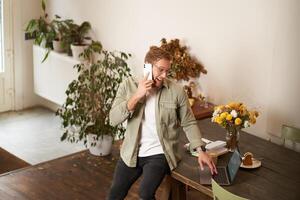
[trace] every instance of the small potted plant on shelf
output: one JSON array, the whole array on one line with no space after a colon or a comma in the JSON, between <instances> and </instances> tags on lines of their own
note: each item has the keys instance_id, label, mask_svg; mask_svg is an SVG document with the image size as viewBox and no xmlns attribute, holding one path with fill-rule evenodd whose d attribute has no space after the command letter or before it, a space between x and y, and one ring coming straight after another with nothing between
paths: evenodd
<instances>
[{"instance_id":1,"label":"small potted plant on shelf","mask_svg":"<svg viewBox=\"0 0 300 200\"><path fill-rule=\"evenodd\" d=\"M43 12L39 19L31 19L28 23L26 27L25 32L29 34L36 39L34 39L34 44L41 46L47 49L46 53L42 61L43 62L46 60L50 52L53 47L52 43L56 36L56 34L55 29L51 26L48 18L48 14L46 12L46 7L45 2L46 1L42 0L42 12Z\"/></svg>"},{"instance_id":2,"label":"small potted plant on shelf","mask_svg":"<svg viewBox=\"0 0 300 200\"><path fill-rule=\"evenodd\" d=\"M72 54L75 59L81 61L83 61L83 57L78 56L87 48L89 44L86 42L86 38L88 38L88 33L91 29L91 25L89 22L85 21L79 25L74 23L69 23L68 26L69 27L64 34L61 39L64 44L68 47L68 54L70 55Z\"/></svg>"},{"instance_id":3,"label":"small potted plant on shelf","mask_svg":"<svg viewBox=\"0 0 300 200\"><path fill-rule=\"evenodd\" d=\"M53 41L53 50L57 52L65 52L69 49L68 44L65 43L62 39L67 32L68 32L70 25L71 24L73 24L73 20L69 19L63 20L61 20L61 17L57 15L56 14L54 20L52 20L51 25L54 29L56 34L55 37L55 39Z\"/></svg>"},{"instance_id":4,"label":"small potted plant on shelf","mask_svg":"<svg viewBox=\"0 0 300 200\"><path fill-rule=\"evenodd\" d=\"M93 41L81 55L83 57L90 62L84 64L82 63L73 66L78 70L79 74L78 78L70 83L66 91L67 97L65 102L61 108L57 110L56 114L61 118L64 132L60 140L67 140L71 142L77 142L83 140L84 144L89 147L91 153L97 155L106 155L110 153L111 146L114 136L117 136L122 139L125 129L122 125L114 126L110 126L109 113L119 85L124 78L130 76L130 70L126 62L130 55L122 52L110 52L102 49L102 45L98 42ZM92 58L94 53L98 54L99 59L94 62ZM96 147L106 147L106 149L96 149ZM89 142L94 139L96 140L89 144Z\"/></svg>"}]
</instances>

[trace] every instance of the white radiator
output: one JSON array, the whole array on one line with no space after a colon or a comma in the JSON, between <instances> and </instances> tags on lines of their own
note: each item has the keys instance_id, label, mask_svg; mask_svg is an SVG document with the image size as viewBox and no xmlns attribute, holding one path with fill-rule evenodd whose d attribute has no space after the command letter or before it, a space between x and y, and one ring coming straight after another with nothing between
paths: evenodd
<instances>
[{"instance_id":1,"label":"white radiator","mask_svg":"<svg viewBox=\"0 0 300 200\"><path fill-rule=\"evenodd\" d=\"M51 51L47 59L42 63L41 62L46 54L46 50L44 48L34 45L33 48L34 75L34 90L36 94L57 104L61 105L65 102L66 96L65 92L69 84L72 80L76 79L78 75L77 70L72 67L79 62L68 55L64 54Z\"/></svg>"}]
</instances>

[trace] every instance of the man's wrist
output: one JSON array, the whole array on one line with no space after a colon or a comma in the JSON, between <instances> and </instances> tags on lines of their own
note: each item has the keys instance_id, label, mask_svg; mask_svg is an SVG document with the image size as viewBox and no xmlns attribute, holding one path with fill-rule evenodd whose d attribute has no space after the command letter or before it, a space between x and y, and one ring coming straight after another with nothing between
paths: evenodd
<instances>
[{"instance_id":1,"label":"man's wrist","mask_svg":"<svg viewBox=\"0 0 300 200\"><path fill-rule=\"evenodd\" d=\"M134 111L136 105L139 100L139 97L135 95L134 95L128 100L127 104L127 108L129 112Z\"/></svg>"},{"instance_id":2,"label":"man's wrist","mask_svg":"<svg viewBox=\"0 0 300 200\"><path fill-rule=\"evenodd\" d=\"M206 152L206 149L204 145L197 147L196 150L198 153L202 152Z\"/></svg>"}]
</instances>

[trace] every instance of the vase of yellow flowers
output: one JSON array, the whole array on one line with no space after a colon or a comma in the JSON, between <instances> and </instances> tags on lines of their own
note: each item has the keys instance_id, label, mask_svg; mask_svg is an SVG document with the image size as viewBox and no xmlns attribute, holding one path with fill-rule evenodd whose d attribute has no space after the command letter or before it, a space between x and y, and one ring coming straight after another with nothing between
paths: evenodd
<instances>
[{"instance_id":1,"label":"vase of yellow flowers","mask_svg":"<svg viewBox=\"0 0 300 200\"><path fill-rule=\"evenodd\" d=\"M230 152L232 152L239 147L238 146L238 145L240 134L239 130L234 126L226 128L227 132L226 130L226 146Z\"/></svg>"},{"instance_id":2,"label":"vase of yellow flowers","mask_svg":"<svg viewBox=\"0 0 300 200\"><path fill-rule=\"evenodd\" d=\"M212 119L212 122L218 123L218 124L226 129L226 142L228 150L232 152L236 149L238 148L238 144L240 135L239 131L243 128L251 127L250 126L250 124L254 124L256 123L256 119L258 116L258 112L254 110L251 111L247 109L246 105L242 103L234 102L232 102L226 105L220 105L216 107L215 107Z\"/></svg>"}]
</instances>

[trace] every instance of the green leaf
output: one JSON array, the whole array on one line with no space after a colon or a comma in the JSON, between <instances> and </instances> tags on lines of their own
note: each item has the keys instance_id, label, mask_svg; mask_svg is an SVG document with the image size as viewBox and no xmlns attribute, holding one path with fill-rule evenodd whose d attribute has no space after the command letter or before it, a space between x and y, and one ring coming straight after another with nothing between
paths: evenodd
<instances>
[{"instance_id":1,"label":"green leaf","mask_svg":"<svg viewBox=\"0 0 300 200\"><path fill-rule=\"evenodd\" d=\"M45 1L46 0L42 0L42 8L45 13L46 8Z\"/></svg>"},{"instance_id":2,"label":"green leaf","mask_svg":"<svg viewBox=\"0 0 300 200\"><path fill-rule=\"evenodd\" d=\"M47 49L47 51L42 61L42 63L47 59L51 50L49 49Z\"/></svg>"},{"instance_id":3,"label":"green leaf","mask_svg":"<svg viewBox=\"0 0 300 200\"><path fill-rule=\"evenodd\" d=\"M67 138L68 132L69 131L65 131L61 137L60 140L63 141Z\"/></svg>"}]
</instances>

